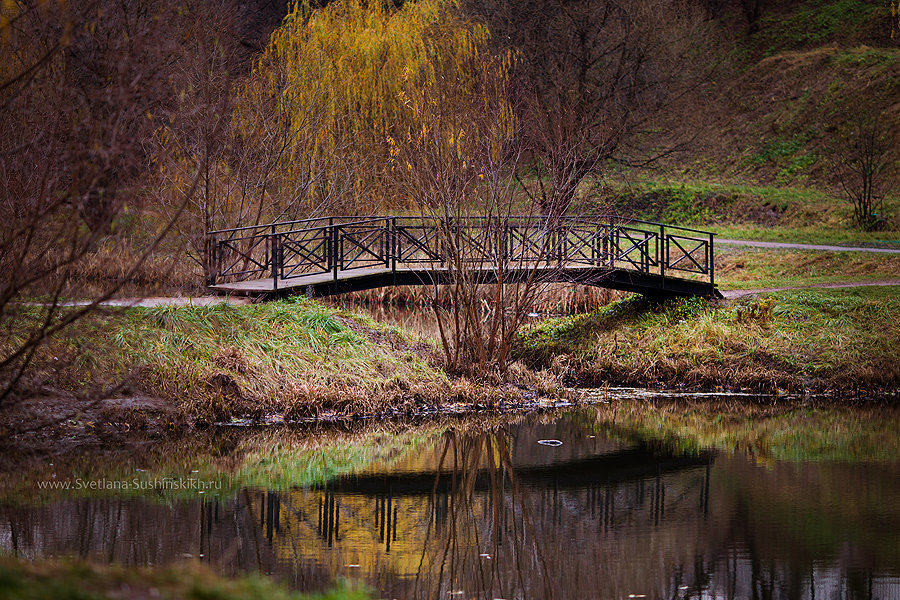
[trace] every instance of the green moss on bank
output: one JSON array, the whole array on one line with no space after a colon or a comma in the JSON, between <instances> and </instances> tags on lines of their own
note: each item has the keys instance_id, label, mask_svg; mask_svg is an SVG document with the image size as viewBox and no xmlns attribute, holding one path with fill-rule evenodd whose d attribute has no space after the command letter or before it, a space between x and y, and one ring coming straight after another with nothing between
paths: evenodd
<instances>
[{"instance_id":1,"label":"green moss on bank","mask_svg":"<svg viewBox=\"0 0 900 600\"><path fill-rule=\"evenodd\" d=\"M584 384L623 383L638 385L676 385L709 389L721 387L771 392L777 390L896 390L900 385L900 322L900 296L896 287L780 292L763 299L749 298L729 306L715 306L698 299L655 304L635 297L620 301L587 314L552 320L522 330L516 353L534 366L550 365L577 381Z\"/></svg>"},{"instance_id":2,"label":"green moss on bank","mask_svg":"<svg viewBox=\"0 0 900 600\"><path fill-rule=\"evenodd\" d=\"M9 600L82 600L158 598L165 600L255 600L261 598L272 600L363 600L371 596L365 591L345 586L322 594L302 594L291 592L267 579L257 576L242 577L234 580L225 579L198 565L187 567L147 569L115 567L103 567L80 561L62 561L31 563L3 558L0 562L0 597Z\"/></svg>"}]
</instances>

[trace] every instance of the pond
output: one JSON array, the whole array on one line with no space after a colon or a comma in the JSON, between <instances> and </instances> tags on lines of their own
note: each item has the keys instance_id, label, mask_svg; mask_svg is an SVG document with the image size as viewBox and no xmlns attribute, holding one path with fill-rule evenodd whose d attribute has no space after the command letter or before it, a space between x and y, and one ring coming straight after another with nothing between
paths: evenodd
<instances>
[{"instance_id":1,"label":"pond","mask_svg":"<svg viewBox=\"0 0 900 600\"><path fill-rule=\"evenodd\" d=\"M363 581L381 598L900 598L900 460L777 460L760 454L680 447L607 422L608 406L582 406L523 415L462 417L397 425L358 422L330 426L222 427L192 434L191 438L148 442L137 452L107 454L45 465L5 489L0 511L0 553L31 559L76 555L102 564L157 565L199 560L220 574L263 573L299 590L323 590L343 578Z\"/></svg>"}]
</instances>

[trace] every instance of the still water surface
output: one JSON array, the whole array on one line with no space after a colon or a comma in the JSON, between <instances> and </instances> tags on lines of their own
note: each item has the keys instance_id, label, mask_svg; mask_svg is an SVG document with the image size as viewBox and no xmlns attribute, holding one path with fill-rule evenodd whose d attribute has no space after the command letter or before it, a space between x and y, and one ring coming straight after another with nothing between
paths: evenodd
<instances>
[{"instance_id":1,"label":"still water surface","mask_svg":"<svg viewBox=\"0 0 900 600\"><path fill-rule=\"evenodd\" d=\"M900 598L900 465L896 462L791 462L761 461L712 451L684 454L626 433L597 427L590 407L484 423L460 420L408 438L385 440L391 451L362 453L338 465L342 475L290 484L291 473L279 472L277 485L265 486L267 461L256 462L254 484L235 467L242 459L230 455L253 430L228 428L209 433L226 485L219 489L173 495L154 491L122 493L58 492L30 501L7 501L0 505L0 552L26 558L74 556L127 565L157 565L200 560L224 575L261 571L299 590L321 590L341 578L362 579L383 598ZM361 443L359 437L337 431L299 460L335 467L334 449ZM309 436L286 428L264 439L279 448L278 436ZM559 440L559 446L540 444L540 440ZM364 443L379 444L378 434Z\"/></svg>"}]
</instances>

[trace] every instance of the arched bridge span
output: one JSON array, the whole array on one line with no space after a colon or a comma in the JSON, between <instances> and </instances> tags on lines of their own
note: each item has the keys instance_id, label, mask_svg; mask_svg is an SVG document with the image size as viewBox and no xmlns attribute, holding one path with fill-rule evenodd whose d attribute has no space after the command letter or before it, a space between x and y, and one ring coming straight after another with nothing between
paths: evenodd
<instances>
[{"instance_id":1,"label":"arched bridge span","mask_svg":"<svg viewBox=\"0 0 900 600\"><path fill-rule=\"evenodd\" d=\"M607 217L471 217L452 219L394 216L325 217L214 231L207 235L207 285L215 292L266 296L297 293L324 296L388 286L448 284L463 276L479 283L511 283L519 281L571 282L635 292L658 297L685 296L720 296L715 284L714 233L664 224Z\"/></svg>"}]
</instances>

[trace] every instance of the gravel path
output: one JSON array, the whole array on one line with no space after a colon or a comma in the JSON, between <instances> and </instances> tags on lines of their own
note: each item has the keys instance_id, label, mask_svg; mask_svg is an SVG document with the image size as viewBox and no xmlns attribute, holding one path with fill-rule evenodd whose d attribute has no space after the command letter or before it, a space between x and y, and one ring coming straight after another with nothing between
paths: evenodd
<instances>
[{"instance_id":1,"label":"gravel path","mask_svg":"<svg viewBox=\"0 0 900 600\"><path fill-rule=\"evenodd\" d=\"M761 248L784 249L809 250L865 252L877 253L900 254L900 249L886 248L878 248L826 245L799 244L795 243L768 242L726 239L716 239L715 244L748 246Z\"/></svg>"},{"instance_id":2,"label":"gravel path","mask_svg":"<svg viewBox=\"0 0 900 600\"><path fill-rule=\"evenodd\" d=\"M124 299L112 300L102 303L103 306L124 307L192 306L203 306L225 302L236 305L249 304L251 300L245 297L221 296L200 296L196 297L153 297L134 299ZM716 239L716 244L745 246L776 249L865 252L895 254L900 254L900 249L858 247L771 242L725 239ZM783 287L737 290L721 290L727 300L750 295L801 289L824 288L843 288L873 286L900 286L900 279L863 282L843 282L820 284L796 287ZM65 306L82 306L90 303L86 301L66 303Z\"/></svg>"},{"instance_id":3,"label":"gravel path","mask_svg":"<svg viewBox=\"0 0 900 600\"><path fill-rule=\"evenodd\" d=\"M726 299L734 299L750 295L792 290L796 290L821 288L846 288L859 287L882 286L900 286L900 279L887 280L863 282L842 282L817 284L795 287L784 287L738 290L722 290L721 292Z\"/></svg>"},{"instance_id":4,"label":"gravel path","mask_svg":"<svg viewBox=\"0 0 900 600\"><path fill-rule=\"evenodd\" d=\"M235 305L251 304L251 299L244 297L222 296L212 296L184 297L155 297L124 299L116 299L102 302L100 306L119 307L127 307L192 306L203 306L224 303ZM62 302L61 306L87 306L91 301Z\"/></svg>"}]
</instances>

